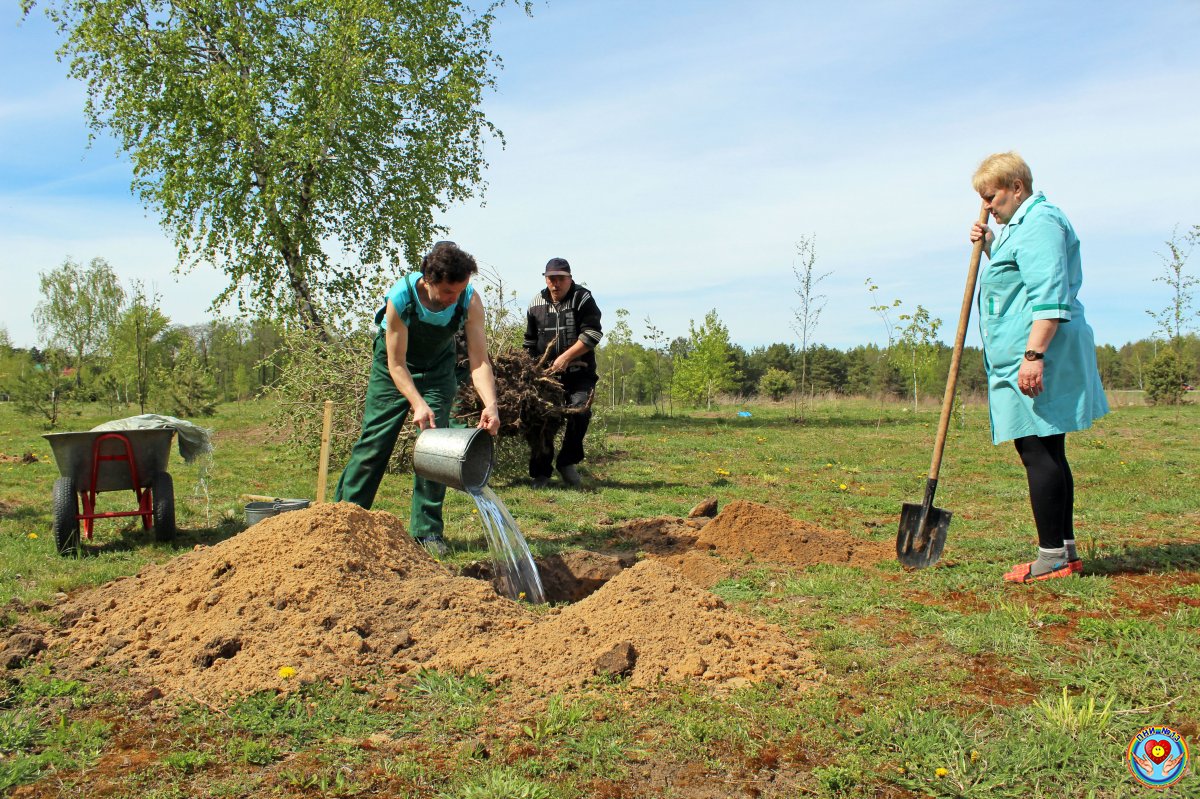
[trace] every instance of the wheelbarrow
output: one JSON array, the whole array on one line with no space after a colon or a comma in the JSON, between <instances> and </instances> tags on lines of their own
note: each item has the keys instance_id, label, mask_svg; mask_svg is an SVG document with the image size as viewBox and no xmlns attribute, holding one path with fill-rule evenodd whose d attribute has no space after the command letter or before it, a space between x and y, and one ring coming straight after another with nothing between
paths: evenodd
<instances>
[{"instance_id":1,"label":"wheelbarrow","mask_svg":"<svg viewBox=\"0 0 1200 799\"><path fill-rule=\"evenodd\" d=\"M77 553L80 542L80 521L87 540L92 540L94 519L140 516L145 530L153 527L157 541L170 540L176 532L173 481L166 468L174 431L171 427L104 432L96 431L46 434L61 476L53 486L53 528L58 551L62 556ZM100 492L133 490L139 504L136 510L96 512L96 499Z\"/></svg>"}]
</instances>

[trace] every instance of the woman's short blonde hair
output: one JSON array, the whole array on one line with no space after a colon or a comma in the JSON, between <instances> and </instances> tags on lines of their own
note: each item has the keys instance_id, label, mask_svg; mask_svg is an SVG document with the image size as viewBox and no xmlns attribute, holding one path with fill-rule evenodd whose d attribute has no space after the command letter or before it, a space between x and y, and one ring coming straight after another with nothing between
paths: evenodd
<instances>
[{"instance_id":1,"label":"woman's short blonde hair","mask_svg":"<svg viewBox=\"0 0 1200 799\"><path fill-rule=\"evenodd\" d=\"M1023 158L1014 151L991 154L983 160L975 172L971 182L977 194L991 188L1010 187L1018 180L1022 181L1028 192L1033 193L1033 182L1030 168Z\"/></svg>"}]
</instances>

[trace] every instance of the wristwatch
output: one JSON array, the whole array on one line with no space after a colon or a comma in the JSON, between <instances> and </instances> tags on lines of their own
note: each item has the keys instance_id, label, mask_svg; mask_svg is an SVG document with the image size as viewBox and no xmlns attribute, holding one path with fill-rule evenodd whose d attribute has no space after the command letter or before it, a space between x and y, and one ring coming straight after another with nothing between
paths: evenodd
<instances>
[{"instance_id":1,"label":"wristwatch","mask_svg":"<svg viewBox=\"0 0 1200 799\"><path fill-rule=\"evenodd\" d=\"M1035 361L1044 359L1044 352L1040 352L1035 350L1030 349L1025 351L1024 356L1025 359L1031 361Z\"/></svg>"}]
</instances>

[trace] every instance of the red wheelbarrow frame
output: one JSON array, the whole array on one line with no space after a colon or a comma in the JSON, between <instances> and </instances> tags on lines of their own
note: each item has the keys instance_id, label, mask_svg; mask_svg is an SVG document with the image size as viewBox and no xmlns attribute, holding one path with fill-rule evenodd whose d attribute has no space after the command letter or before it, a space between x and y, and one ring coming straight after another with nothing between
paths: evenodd
<instances>
[{"instance_id":1,"label":"red wheelbarrow frame","mask_svg":"<svg viewBox=\"0 0 1200 799\"><path fill-rule=\"evenodd\" d=\"M109 432L98 437L93 444L91 479L88 485L78 488L84 511L76 515L77 519L83 522L83 533L88 540L92 539L94 519L136 516L141 516L144 529L149 530L152 524L153 506L151 487L141 487L135 460L133 456L132 445L127 436L119 432ZM138 499L138 510L130 511L95 512L100 464L105 461L127 461L133 489ZM101 449L105 441L115 441L121 444L123 451L115 454L102 454Z\"/></svg>"}]
</instances>

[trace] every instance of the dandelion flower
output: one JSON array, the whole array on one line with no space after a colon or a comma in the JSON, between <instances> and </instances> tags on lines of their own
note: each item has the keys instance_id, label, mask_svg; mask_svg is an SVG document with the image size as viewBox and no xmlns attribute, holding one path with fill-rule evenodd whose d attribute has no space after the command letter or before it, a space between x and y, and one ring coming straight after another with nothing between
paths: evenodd
<instances>
[{"instance_id":1,"label":"dandelion flower","mask_svg":"<svg viewBox=\"0 0 1200 799\"><path fill-rule=\"evenodd\" d=\"M39 537L37 533L32 532L28 534L28 538L31 539L36 539Z\"/></svg>"},{"instance_id":2,"label":"dandelion flower","mask_svg":"<svg viewBox=\"0 0 1200 799\"><path fill-rule=\"evenodd\" d=\"M296 669L290 666L284 666L278 669L278 676L283 679L290 679L296 675Z\"/></svg>"},{"instance_id":3,"label":"dandelion flower","mask_svg":"<svg viewBox=\"0 0 1200 799\"><path fill-rule=\"evenodd\" d=\"M839 484L839 490L845 491L848 490L848 486L844 483L840 483L842 484Z\"/></svg>"},{"instance_id":4,"label":"dandelion flower","mask_svg":"<svg viewBox=\"0 0 1200 799\"><path fill-rule=\"evenodd\" d=\"M935 775L940 778L948 775L948 771L945 767L940 767L935 770Z\"/></svg>"},{"instance_id":5,"label":"dandelion flower","mask_svg":"<svg viewBox=\"0 0 1200 799\"><path fill-rule=\"evenodd\" d=\"M978 761L981 757L980 753L976 750L972 750L970 753L970 761L974 763Z\"/></svg>"},{"instance_id":6,"label":"dandelion flower","mask_svg":"<svg viewBox=\"0 0 1200 799\"><path fill-rule=\"evenodd\" d=\"M827 467L832 467L833 464L830 462L828 462L824 465Z\"/></svg>"},{"instance_id":7,"label":"dandelion flower","mask_svg":"<svg viewBox=\"0 0 1200 799\"><path fill-rule=\"evenodd\" d=\"M526 592L523 591L518 593L518 600L524 600L526 597Z\"/></svg>"}]
</instances>

